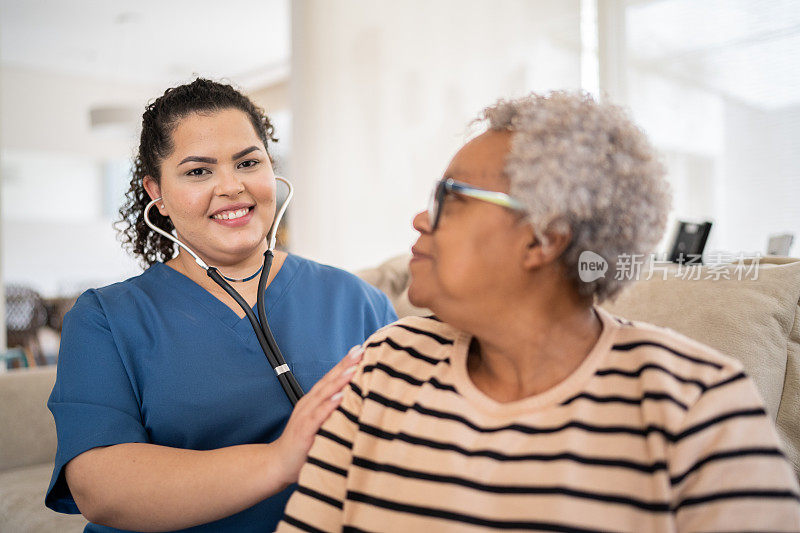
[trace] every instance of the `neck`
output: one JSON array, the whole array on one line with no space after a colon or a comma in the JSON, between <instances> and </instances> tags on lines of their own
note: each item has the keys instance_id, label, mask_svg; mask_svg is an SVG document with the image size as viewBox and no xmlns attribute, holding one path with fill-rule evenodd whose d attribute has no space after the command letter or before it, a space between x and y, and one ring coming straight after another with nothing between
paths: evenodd
<instances>
[{"instance_id":1,"label":"neck","mask_svg":"<svg viewBox=\"0 0 800 533\"><path fill-rule=\"evenodd\" d=\"M511 301L506 301L483 314L480 324L466 330L474 335L468 359L468 371L475 385L493 399L504 402L517 400L546 391L565 379L578 368L599 339L602 325L590 302L578 296L570 285L550 284L548 291L540 284Z\"/></svg>"},{"instance_id":2,"label":"neck","mask_svg":"<svg viewBox=\"0 0 800 533\"><path fill-rule=\"evenodd\" d=\"M234 300L206 274L204 270L195 263L194 258L183 250L179 255L166 263L170 267L185 275L219 299L234 311L238 316L243 317L245 313ZM207 259L202 257L210 266L217 266L221 274L240 279L252 275L263 263L263 253L266 249L266 245L263 251L251 254L248 260L233 264L225 265L209 263ZM248 281L230 283L251 307L255 304L258 293L259 275ZM267 287L269 286L282 267L286 254L280 251L275 251L275 257L267 279Z\"/></svg>"},{"instance_id":3,"label":"neck","mask_svg":"<svg viewBox=\"0 0 800 533\"><path fill-rule=\"evenodd\" d=\"M255 249L248 253L237 256L223 257L208 257L198 254L203 261L209 266L214 267L225 277L238 280L250 277L263 265L264 255L267 249L267 243L263 242ZM167 263L177 270L194 279L198 277L206 278L207 274L195 261L194 257L180 247L179 255ZM258 275L253 280L258 281Z\"/></svg>"}]
</instances>

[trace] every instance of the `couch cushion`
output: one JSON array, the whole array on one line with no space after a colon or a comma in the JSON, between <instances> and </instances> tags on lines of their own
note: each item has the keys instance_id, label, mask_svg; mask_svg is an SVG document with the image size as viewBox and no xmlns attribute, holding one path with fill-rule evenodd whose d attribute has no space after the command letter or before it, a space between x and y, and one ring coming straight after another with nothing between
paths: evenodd
<instances>
[{"instance_id":1,"label":"couch cushion","mask_svg":"<svg viewBox=\"0 0 800 533\"><path fill-rule=\"evenodd\" d=\"M800 317L797 312L800 301L800 260L762 258L756 270L755 265L693 266L679 270L677 266L657 266L655 270L642 273L639 280L614 302L603 305L610 312L629 319L643 321L670 328L706 344L741 361L761 393L768 411L776 422L790 459L800 474L800 348Z\"/></svg>"},{"instance_id":2,"label":"couch cushion","mask_svg":"<svg viewBox=\"0 0 800 533\"><path fill-rule=\"evenodd\" d=\"M0 472L0 531L9 532L64 533L82 532L87 522L81 515L65 515L52 511L44 506L44 499L53 467L52 463L36 465Z\"/></svg>"},{"instance_id":3,"label":"couch cushion","mask_svg":"<svg viewBox=\"0 0 800 533\"><path fill-rule=\"evenodd\" d=\"M53 461L56 449L56 432L54 419L45 405L55 381L56 370L54 366L37 368L14 370L0 374L0 447L0 472L13 468Z\"/></svg>"}]
</instances>

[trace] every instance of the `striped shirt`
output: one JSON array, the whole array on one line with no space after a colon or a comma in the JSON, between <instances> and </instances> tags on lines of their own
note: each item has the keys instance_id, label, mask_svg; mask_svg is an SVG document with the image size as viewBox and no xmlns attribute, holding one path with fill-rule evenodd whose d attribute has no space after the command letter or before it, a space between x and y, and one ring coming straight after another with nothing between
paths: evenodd
<instances>
[{"instance_id":1,"label":"striped shirt","mask_svg":"<svg viewBox=\"0 0 800 533\"><path fill-rule=\"evenodd\" d=\"M541 394L505 404L493 401L473 385L466 370L470 336L432 318L408 317L375 333L367 342L364 358L341 404L318 433L278 531L480 531L489 529L560 531L800 531L800 499L797 481L780 449L778 437L759 396L738 362L668 329L616 319L598 307L604 330L594 348L570 377Z\"/></svg>"}]
</instances>

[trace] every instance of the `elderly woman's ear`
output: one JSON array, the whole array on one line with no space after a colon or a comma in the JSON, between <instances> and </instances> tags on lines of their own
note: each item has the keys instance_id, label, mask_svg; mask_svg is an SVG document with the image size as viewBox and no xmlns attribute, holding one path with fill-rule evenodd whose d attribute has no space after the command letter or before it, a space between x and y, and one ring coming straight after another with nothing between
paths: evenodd
<instances>
[{"instance_id":1,"label":"elderly woman's ear","mask_svg":"<svg viewBox=\"0 0 800 533\"><path fill-rule=\"evenodd\" d=\"M525 267L530 269L537 268L550 264L558 260L572 241L572 234L570 230L550 231L545 232L540 239L534 230L530 228L529 240L525 254L523 263Z\"/></svg>"}]
</instances>

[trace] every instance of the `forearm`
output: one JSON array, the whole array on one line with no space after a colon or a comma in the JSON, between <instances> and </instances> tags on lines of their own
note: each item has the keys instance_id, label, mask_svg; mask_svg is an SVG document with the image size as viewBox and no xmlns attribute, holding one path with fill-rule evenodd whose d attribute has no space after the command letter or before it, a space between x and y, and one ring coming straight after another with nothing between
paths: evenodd
<instances>
[{"instance_id":1,"label":"forearm","mask_svg":"<svg viewBox=\"0 0 800 533\"><path fill-rule=\"evenodd\" d=\"M281 437L270 444L250 444L206 451L187 450L142 443L130 443L92 449L72 459L65 467L66 479L79 509L90 521L119 528L143 531L159 531L180 529L210 522L235 514L275 494L294 482L320 427L342 400L340 392L350 380L362 354L360 347L356 347L307 392L296 405Z\"/></svg>"},{"instance_id":2,"label":"forearm","mask_svg":"<svg viewBox=\"0 0 800 533\"><path fill-rule=\"evenodd\" d=\"M131 443L90 450L67 464L67 479L79 508L90 521L117 528L150 531L174 530L214 521L239 512L278 492L288 485L274 446L269 444L242 445L207 451L186 450L141 443Z\"/></svg>"}]
</instances>

